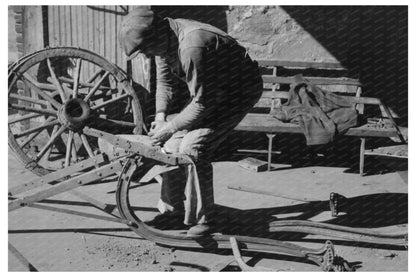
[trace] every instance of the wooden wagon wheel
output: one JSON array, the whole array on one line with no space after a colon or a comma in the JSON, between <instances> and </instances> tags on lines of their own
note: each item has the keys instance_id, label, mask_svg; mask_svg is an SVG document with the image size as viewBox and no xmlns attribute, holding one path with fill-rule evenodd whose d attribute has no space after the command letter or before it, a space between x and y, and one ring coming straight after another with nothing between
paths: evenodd
<instances>
[{"instance_id":1,"label":"wooden wagon wheel","mask_svg":"<svg viewBox=\"0 0 416 277\"><path fill-rule=\"evenodd\" d=\"M138 94L147 91L143 88L134 91L126 75L120 68L94 53L77 48L65 47L44 49L24 57L9 67L8 106L9 111L8 128L9 146L19 159L29 169L38 175L43 175L94 156L100 152L97 140L83 133L82 129L86 126L115 134L141 134L143 126L142 111L139 100Z\"/></svg>"}]
</instances>

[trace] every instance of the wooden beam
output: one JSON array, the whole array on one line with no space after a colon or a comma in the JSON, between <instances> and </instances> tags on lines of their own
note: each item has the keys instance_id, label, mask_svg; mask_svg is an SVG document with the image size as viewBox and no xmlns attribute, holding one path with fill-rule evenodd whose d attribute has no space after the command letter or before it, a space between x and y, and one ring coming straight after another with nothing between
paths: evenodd
<instances>
[{"instance_id":1,"label":"wooden beam","mask_svg":"<svg viewBox=\"0 0 416 277\"><path fill-rule=\"evenodd\" d=\"M122 170L122 165L120 161L116 161L109 164L83 174L72 178L36 193L19 199L13 200L8 203L8 208L9 212L17 209L22 207L29 206L33 203L43 200L56 195L73 189L78 187L103 178L111 175Z\"/></svg>"},{"instance_id":2,"label":"wooden beam","mask_svg":"<svg viewBox=\"0 0 416 277\"><path fill-rule=\"evenodd\" d=\"M342 63L332 62L308 62L298 61L276 60L257 60L259 66L267 67L270 66L275 66L291 68L302 68L306 69L310 68L315 69L323 69L342 70L346 70L348 69L341 64Z\"/></svg>"},{"instance_id":3,"label":"wooden beam","mask_svg":"<svg viewBox=\"0 0 416 277\"><path fill-rule=\"evenodd\" d=\"M360 86L362 85L360 81L356 79L342 78L317 77L305 77L305 79L316 85L349 85ZM286 84L290 84L294 83L295 77L277 77L270 75L262 75L262 79L264 83L273 83Z\"/></svg>"}]
</instances>

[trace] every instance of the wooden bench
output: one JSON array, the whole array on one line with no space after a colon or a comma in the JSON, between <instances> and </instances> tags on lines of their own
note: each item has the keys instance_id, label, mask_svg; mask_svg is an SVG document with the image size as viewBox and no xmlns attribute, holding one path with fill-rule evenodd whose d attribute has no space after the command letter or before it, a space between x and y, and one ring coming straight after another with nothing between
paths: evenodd
<instances>
[{"instance_id":1,"label":"wooden bench","mask_svg":"<svg viewBox=\"0 0 416 277\"><path fill-rule=\"evenodd\" d=\"M268 137L268 170L271 170L272 145L275 134L286 133L303 133L301 129L298 125L290 123L284 123L274 118L270 114L273 109L281 105L283 100L288 98L290 85L294 82L294 74L301 73L309 81L325 90L345 96L357 110L359 115L364 116L364 105L376 105L380 108L381 114L380 120L388 122L391 126L388 128L381 128L372 124L366 124L349 129L344 135L347 136L359 137L361 139L359 169L360 174L364 175L365 142L367 137L398 137L404 144L405 141L389 109L378 98L361 97L362 91L362 85L358 78L345 77L348 70L338 63L299 62L275 60L260 60L259 64L264 72L262 76L264 85L263 95L254 108L240 123L235 129L240 131L259 132L264 132Z\"/></svg>"}]
</instances>

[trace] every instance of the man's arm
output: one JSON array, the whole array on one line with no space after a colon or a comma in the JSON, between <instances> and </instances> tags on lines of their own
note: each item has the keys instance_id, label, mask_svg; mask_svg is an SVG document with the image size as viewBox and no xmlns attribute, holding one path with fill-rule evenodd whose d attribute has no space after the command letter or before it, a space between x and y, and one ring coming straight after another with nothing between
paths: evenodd
<instances>
[{"instance_id":1,"label":"man's arm","mask_svg":"<svg viewBox=\"0 0 416 277\"><path fill-rule=\"evenodd\" d=\"M187 129L199 121L203 119L203 114L206 112L207 108L206 90L209 89L210 83L212 83L211 76L206 69L206 65L203 57L206 55L206 50L198 47L186 48L181 53L181 62L186 76L186 80L191 97L191 101L173 120L169 122L170 127L175 131Z\"/></svg>"},{"instance_id":2,"label":"man's arm","mask_svg":"<svg viewBox=\"0 0 416 277\"><path fill-rule=\"evenodd\" d=\"M169 108L169 105L172 99L173 95L172 96L173 91L172 82L173 84L172 74L169 68L165 59L158 56L157 55L155 59L156 67L156 82L157 80L156 89L156 112L155 121L165 121Z\"/></svg>"}]
</instances>

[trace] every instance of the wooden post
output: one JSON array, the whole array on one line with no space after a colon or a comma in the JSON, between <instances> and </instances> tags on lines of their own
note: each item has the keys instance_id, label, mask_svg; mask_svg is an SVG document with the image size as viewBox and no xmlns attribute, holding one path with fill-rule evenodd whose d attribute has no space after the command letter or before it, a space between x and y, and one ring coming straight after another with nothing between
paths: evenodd
<instances>
[{"instance_id":1,"label":"wooden post","mask_svg":"<svg viewBox=\"0 0 416 277\"><path fill-rule=\"evenodd\" d=\"M364 167L365 151L365 138L360 138L361 142L360 149L360 155L359 168L359 172L361 176L364 176Z\"/></svg>"},{"instance_id":2,"label":"wooden post","mask_svg":"<svg viewBox=\"0 0 416 277\"><path fill-rule=\"evenodd\" d=\"M275 136L275 134L266 134L268 138L269 142L268 140L268 171L272 170L271 169L271 165L272 151L272 147L273 139Z\"/></svg>"}]
</instances>

